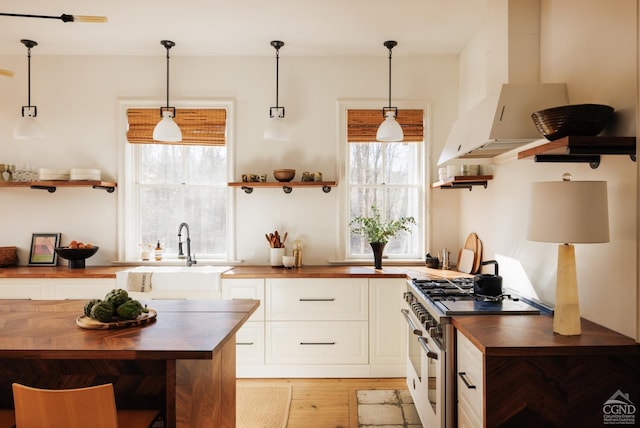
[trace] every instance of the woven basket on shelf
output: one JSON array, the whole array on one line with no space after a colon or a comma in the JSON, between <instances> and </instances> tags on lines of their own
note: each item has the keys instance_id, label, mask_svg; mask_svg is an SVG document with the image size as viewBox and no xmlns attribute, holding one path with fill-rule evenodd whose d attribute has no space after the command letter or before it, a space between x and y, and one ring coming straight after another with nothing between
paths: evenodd
<instances>
[{"instance_id":1,"label":"woven basket on shelf","mask_svg":"<svg viewBox=\"0 0 640 428\"><path fill-rule=\"evenodd\" d=\"M537 129L543 136L549 140L553 140L568 136L597 136L604 128L614 112L614 108L610 106L597 104L578 104L555 107L535 112L531 116Z\"/></svg>"},{"instance_id":2,"label":"woven basket on shelf","mask_svg":"<svg viewBox=\"0 0 640 428\"><path fill-rule=\"evenodd\" d=\"M17 264L18 260L17 253L17 247L13 246L7 246L5 247L0 247L0 267L11 266Z\"/></svg>"}]
</instances>

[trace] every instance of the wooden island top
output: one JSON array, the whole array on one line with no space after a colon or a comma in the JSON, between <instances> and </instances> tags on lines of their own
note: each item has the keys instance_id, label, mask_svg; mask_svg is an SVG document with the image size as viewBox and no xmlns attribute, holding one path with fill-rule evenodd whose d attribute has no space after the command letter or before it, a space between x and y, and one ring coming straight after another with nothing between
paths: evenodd
<instances>
[{"instance_id":1,"label":"wooden island top","mask_svg":"<svg viewBox=\"0 0 640 428\"><path fill-rule=\"evenodd\" d=\"M101 330L87 330L76 326L76 318L82 315L85 300L0 300L0 409L13 407L11 383L17 382L40 388L69 388L87 386L110 382L114 384L117 405L121 408L161 408L167 427L235 427L235 333L256 309L260 303L254 300L166 301L142 301L158 312L156 320L144 326Z\"/></svg>"}]
</instances>

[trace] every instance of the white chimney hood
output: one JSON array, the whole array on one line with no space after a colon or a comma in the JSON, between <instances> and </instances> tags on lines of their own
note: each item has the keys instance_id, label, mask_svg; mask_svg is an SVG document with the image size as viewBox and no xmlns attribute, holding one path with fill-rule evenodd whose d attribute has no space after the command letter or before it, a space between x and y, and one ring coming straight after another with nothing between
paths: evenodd
<instances>
[{"instance_id":1,"label":"white chimney hood","mask_svg":"<svg viewBox=\"0 0 640 428\"><path fill-rule=\"evenodd\" d=\"M439 166L453 159L486 159L494 157L533 141L543 138L536 128L531 117L531 113L548 108L568 104L566 87L564 83L541 84L537 83L508 83L502 85L500 92L487 97L473 108L458 119L454 124L438 161Z\"/></svg>"}]
</instances>

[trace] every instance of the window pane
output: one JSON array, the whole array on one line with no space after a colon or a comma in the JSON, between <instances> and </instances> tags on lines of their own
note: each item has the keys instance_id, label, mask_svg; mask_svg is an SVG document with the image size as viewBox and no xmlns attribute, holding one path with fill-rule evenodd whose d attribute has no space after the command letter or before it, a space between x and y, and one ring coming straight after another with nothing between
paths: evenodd
<instances>
[{"instance_id":1,"label":"window pane","mask_svg":"<svg viewBox=\"0 0 640 428\"><path fill-rule=\"evenodd\" d=\"M385 157L384 162L385 167L384 176L384 182L387 184L417 184L419 180L419 172L417 164L418 160L417 150L418 144L386 143L384 153Z\"/></svg>"},{"instance_id":2,"label":"window pane","mask_svg":"<svg viewBox=\"0 0 640 428\"><path fill-rule=\"evenodd\" d=\"M226 169L226 156L227 154L226 147L216 146L185 146L185 163L186 167L185 176L186 182L190 184L203 184L226 183L227 172Z\"/></svg>"},{"instance_id":3,"label":"window pane","mask_svg":"<svg viewBox=\"0 0 640 428\"><path fill-rule=\"evenodd\" d=\"M350 155L350 166L351 164L350 179L351 183L356 184L374 184L383 182L382 155L382 145L379 143L349 143Z\"/></svg>"},{"instance_id":4,"label":"window pane","mask_svg":"<svg viewBox=\"0 0 640 428\"><path fill-rule=\"evenodd\" d=\"M145 245L152 244L153 248L159 239L165 251L165 254L177 254L177 235L178 227L184 217L183 207L184 205L184 196L182 191L179 187L157 186L140 187L140 222L141 244Z\"/></svg>"},{"instance_id":5,"label":"window pane","mask_svg":"<svg viewBox=\"0 0 640 428\"><path fill-rule=\"evenodd\" d=\"M146 144L139 147L140 159L140 175L139 173L140 184L162 184L179 183L183 181L182 174L182 164L183 160L182 155L183 151L181 146L157 144Z\"/></svg>"}]
</instances>

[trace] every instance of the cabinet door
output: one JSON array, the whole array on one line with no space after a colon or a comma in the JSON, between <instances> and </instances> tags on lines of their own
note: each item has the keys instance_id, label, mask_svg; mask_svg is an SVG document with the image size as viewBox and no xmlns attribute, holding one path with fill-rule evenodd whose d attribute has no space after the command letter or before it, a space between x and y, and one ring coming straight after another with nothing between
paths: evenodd
<instances>
[{"instance_id":1,"label":"cabinet door","mask_svg":"<svg viewBox=\"0 0 640 428\"><path fill-rule=\"evenodd\" d=\"M368 279L350 279L267 279L266 286L266 320L368 320Z\"/></svg>"},{"instance_id":2,"label":"cabinet door","mask_svg":"<svg viewBox=\"0 0 640 428\"><path fill-rule=\"evenodd\" d=\"M83 278L71 278L67 279L50 279L53 292L52 299L102 299L108 292L116 287L115 279L105 278L81 279Z\"/></svg>"},{"instance_id":3,"label":"cabinet door","mask_svg":"<svg viewBox=\"0 0 640 428\"><path fill-rule=\"evenodd\" d=\"M369 279L370 323L370 363L372 367L372 376L392 376L403 377L405 373L406 354L407 346L406 323L400 312L403 304L402 294L406 280L402 278L392 279Z\"/></svg>"},{"instance_id":4,"label":"cabinet door","mask_svg":"<svg viewBox=\"0 0 640 428\"><path fill-rule=\"evenodd\" d=\"M366 364L368 360L368 322L362 321L332 322L328 321L310 322L272 322L266 321L266 364Z\"/></svg>"},{"instance_id":5,"label":"cabinet door","mask_svg":"<svg viewBox=\"0 0 640 428\"><path fill-rule=\"evenodd\" d=\"M458 331L456 337L457 380L458 400L458 414L462 413L464 418L474 421L483 421L483 402L484 376L482 358L482 354L463 334Z\"/></svg>"},{"instance_id":6,"label":"cabinet door","mask_svg":"<svg viewBox=\"0 0 640 428\"><path fill-rule=\"evenodd\" d=\"M248 321L240 328L236 334L236 360L238 365L257 365L264 364L265 335L263 322L256 322Z\"/></svg>"},{"instance_id":7,"label":"cabinet door","mask_svg":"<svg viewBox=\"0 0 640 428\"><path fill-rule=\"evenodd\" d=\"M247 321L260 321L264 320L264 303L265 299L264 286L264 279L222 279L222 299L251 299L260 301L260 305Z\"/></svg>"},{"instance_id":8,"label":"cabinet door","mask_svg":"<svg viewBox=\"0 0 640 428\"><path fill-rule=\"evenodd\" d=\"M0 280L0 298L5 299L49 299L49 289L45 279L4 278Z\"/></svg>"}]
</instances>

